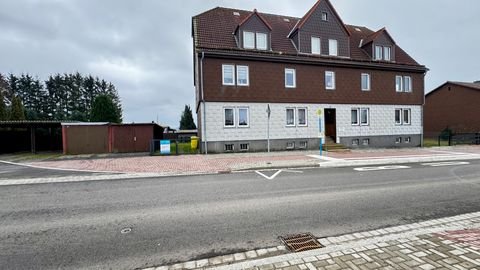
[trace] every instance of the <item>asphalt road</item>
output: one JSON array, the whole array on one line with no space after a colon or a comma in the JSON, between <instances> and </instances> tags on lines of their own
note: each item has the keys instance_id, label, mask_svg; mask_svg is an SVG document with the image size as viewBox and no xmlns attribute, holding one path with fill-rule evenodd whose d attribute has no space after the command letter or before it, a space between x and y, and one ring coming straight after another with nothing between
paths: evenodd
<instances>
[{"instance_id":1,"label":"asphalt road","mask_svg":"<svg viewBox=\"0 0 480 270\"><path fill-rule=\"evenodd\" d=\"M279 245L278 236L302 232L310 232L317 236L329 236L409 223L470 212L480 211L480 160L467 164L439 167L411 164L406 169L370 171L357 171L351 168L311 169L300 172L281 172L271 181L254 172L186 177L177 177L12 186L0 186L0 269L131 269L164 264L244 250ZM121 234L123 228L131 228L131 233ZM264 172L268 177L275 172Z\"/></svg>"}]
</instances>

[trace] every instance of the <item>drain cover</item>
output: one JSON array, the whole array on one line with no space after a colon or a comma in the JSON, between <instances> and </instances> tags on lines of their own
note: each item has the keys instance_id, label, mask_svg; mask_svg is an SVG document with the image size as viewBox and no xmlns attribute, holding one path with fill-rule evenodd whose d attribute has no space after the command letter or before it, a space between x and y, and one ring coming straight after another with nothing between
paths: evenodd
<instances>
[{"instance_id":1,"label":"drain cover","mask_svg":"<svg viewBox=\"0 0 480 270\"><path fill-rule=\"evenodd\" d=\"M312 234L308 233L303 233L301 234L293 235L282 237L280 237L280 239L289 250L293 252L298 252L315 249L321 248L323 247Z\"/></svg>"},{"instance_id":2,"label":"drain cover","mask_svg":"<svg viewBox=\"0 0 480 270\"><path fill-rule=\"evenodd\" d=\"M126 234L131 232L132 230L133 229L126 227L128 228L124 228L120 231L121 233L122 234Z\"/></svg>"}]
</instances>

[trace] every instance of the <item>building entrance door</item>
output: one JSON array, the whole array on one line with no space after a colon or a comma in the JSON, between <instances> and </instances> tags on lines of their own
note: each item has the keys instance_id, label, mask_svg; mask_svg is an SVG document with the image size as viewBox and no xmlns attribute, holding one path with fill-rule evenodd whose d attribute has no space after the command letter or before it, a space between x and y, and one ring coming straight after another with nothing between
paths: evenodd
<instances>
[{"instance_id":1,"label":"building entrance door","mask_svg":"<svg viewBox=\"0 0 480 270\"><path fill-rule=\"evenodd\" d=\"M336 109L325 109L325 136L328 137L332 138L335 142L336 138Z\"/></svg>"}]
</instances>

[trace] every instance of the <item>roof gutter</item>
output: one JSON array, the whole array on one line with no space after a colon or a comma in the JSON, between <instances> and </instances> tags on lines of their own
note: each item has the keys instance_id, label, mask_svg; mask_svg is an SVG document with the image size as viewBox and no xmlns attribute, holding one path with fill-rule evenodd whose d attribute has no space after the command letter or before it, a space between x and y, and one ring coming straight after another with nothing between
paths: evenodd
<instances>
[{"instance_id":1,"label":"roof gutter","mask_svg":"<svg viewBox=\"0 0 480 270\"><path fill-rule=\"evenodd\" d=\"M207 144L206 127L206 106L204 96L204 84L203 67L203 63L205 55L206 54L202 51L201 55L200 66L200 80L201 86L200 84L201 96L201 101L203 108L202 112L203 114L203 120L201 124L202 130L203 130L202 134L204 142L205 155L206 154L208 154Z\"/></svg>"},{"instance_id":2,"label":"roof gutter","mask_svg":"<svg viewBox=\"0 0 480 270\"><path fill-rule=\"evenodd\" d=\"M379 63L363 62L351 60L347 62L347 58L342 61L331 59L323 59L319 61L319 59L312 60L306 59L295 59L296 56L285 55L283 54L271 55L265 54L251 55L253 54L245 55L239 55L238 53L225 51L203 51L201 52L210 57L223 58L228 57L229 59L254 60L266 60L270 62L275 62L304 64L315 65L323 65L327 64L334 67L367 68L382 70L399 71L407 71L419 73L427 72L429 69L424 66L393 65Z\"/></svg>"}]
</instances>

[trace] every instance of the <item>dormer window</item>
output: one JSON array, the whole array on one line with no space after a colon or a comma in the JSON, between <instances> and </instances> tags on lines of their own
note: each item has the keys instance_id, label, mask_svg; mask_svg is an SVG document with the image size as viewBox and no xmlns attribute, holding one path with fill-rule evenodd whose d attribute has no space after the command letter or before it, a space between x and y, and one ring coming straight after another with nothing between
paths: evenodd
<instances>
[{"instance_id":1,"label":"dormer window","mask_svg":"<svg viewBox=\"0 0 480 270\"><path fill-rule=\"evenodd\" d=\"M267 49L268 45L267 38L267 34L265 33L244 31L243 34L243 48L248 49L268 50Z\"/></svg>"},{"instance_id":2,"label":"dormer window","mask_svg":"<svg viewBox=\"0 0 480 270\"><path fill-rule=\"evenodd\" d=\"M320 38L316 37L311 37L311 53L314 54L320 55L321 53L321 47Z\"/></svg>"},{"instance_id":3,"label":"dormer window","mask_svg":"<svg viewBox=\"0 0 480 270\"><path fill-rule=\"evenodd\" d=\"M328 13L326 12L322 12L321 15L322 21L328 21Z\"/></svg>"},{"instance_id":4,"label":"dormer window","mask_svg":"<svg viewBox=\"0 0 480 270\"><path fill-rule=\"evenodd\" d=\"M329 55L332 56L338 56L338 44L337 40L329 39Z\"/></svg>"},{"instance_id":5,"label":"dormer window","mask_svg":"<svg viewBox=\"0 0 480 270\"><path fill-rule=\"evenodd\" d=\"M257 49L262 50L267 50L267 34L263 33L256 33L256 45Z\"/></svg>"},{"instance_id":6,"label":"dormer window","mask_svg":"<svg viewBox=\"0 0 480 270\"><path fill-rule=\"evenodd\" d=\"M253 32L244 31L243 34L243 44L245 49L255 49L255 33Z\"/></svg>"},{"instance_id":7,"label":"dormer window","mask_svg":"<svg viewBox=\"0 0 480 270\"><path fill-rule=\"evenodd\" d=\"M380 60L391 61L391 47L387 46L382 46L376 45L375 48L374 60Z\"/></svg>"}]
</instances>

